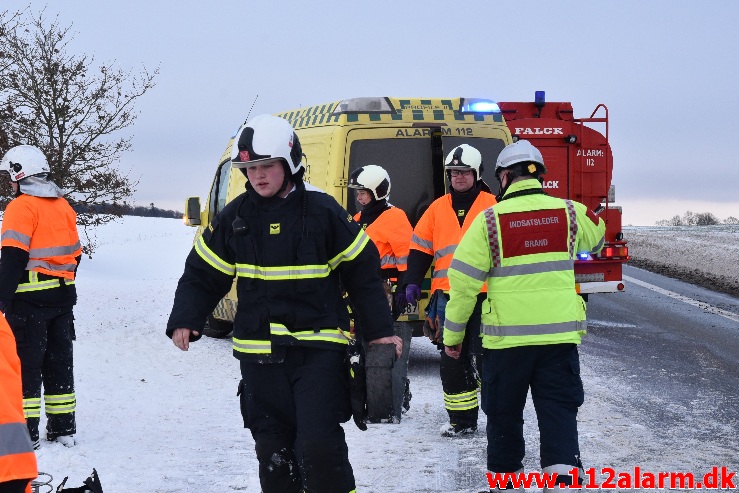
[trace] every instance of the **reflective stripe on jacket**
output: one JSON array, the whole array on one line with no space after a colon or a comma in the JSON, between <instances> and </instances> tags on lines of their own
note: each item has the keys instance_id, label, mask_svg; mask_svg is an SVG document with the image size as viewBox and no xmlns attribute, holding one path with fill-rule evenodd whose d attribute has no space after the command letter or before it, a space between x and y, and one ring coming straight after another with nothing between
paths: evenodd
<instances>
[{"instance_id":1,"label":"reflective stripe on jacket","mask_svg":"<svg viewBox=\"0 0 739 493\"><path fill-rule=\"evenodd\" d=\"M453 346L462 342L466 323L473 309L480 286L487 284L488 292L482 312L483 347L490 349L561 343L579 343L586 330L585 303L575 290L574 261L578 252L598 252L604 244L605 223L580 203L535 193L503 200L477 217L457 248L449 273L451 287L444 331L444 345ZM506 194L542 188L537 180L529 179L512 184Z\"/></svg>"},{"instance_id":2,"label":"reflective stripe on jacket","mask_svg":"<svg viewBox=\"0 0 739 493\"><path fill-rule=\"evenodd\" d=\"M0 313L0 383L0 445L0 483L13 480L32 479L37 478L37 463L23 413L23 403L20 362L16 352L16 342L4 316Z\"/></svg>"},{"instance_id":3,"label":"reflective stripe on jacket","mask_svg":"<svg viewBox=\"0 0 739 493\"><path fill-rule=\"evenodd\" d=\"M269 362L281 357L275 346L297 345L343 351L348 341L341 333L349 331L349 317L341 288L347 291L362 318L369 320L363 327L362 335L366 341L393 335L392 319L379 274L379 256L369 237L343 208L330 196L322 192L309 190L300 184L286 198L264 201L252 191L233 200L212 221L195 244L187 259L184 273L177 288L174 304L167 326L167 334L180 327L201 331L208 314L231 288L235 276L238 301L234 322L233 353L239 360Z\"/></svg>"},{"instance_id":4,"label":"reflective stripe on jacket","mask_svg":"<svg viewBox=\"0 0 739 493\"><path fill-rule=\"evenodd\" d=\"M379 250L381 269L396 269L400 272L406 271L410 240L413 233L413 230L404 211L396 207L392 206L381 214L364 230ZM361 212L354 216L354 221L360 221Z\"/></svg>"},{"instance_id":5,"label":"reflective stripe on jacket","mask_svg":"<svg viewBox=\"0 0 739 493\"><path fill-rule=\"evenodd\" d=\"M447 271L452 261L453 255L460 240L471 225L478 214L496 203L494 196L487 192L481 191L469 210L461 228L455 212L452 207L452 201L451 194L447 194L435 200L422 216L413 231L410 248L418 250L434 257L434 270L432 276L431 293L439 289L446 291L450 289ZM482 286L483 292L486 287Z\"/></svg>"},{"instance_id":6,"label":"reflective stripe on jacket","mask_svg":"<svg viewBox=\"0 0 739 493\"><path fill-rule=\"evenodd\" d=\"M63 198L43 198L22 194L8 204L2 222L2 231L0 235L0 245L18 248L28 252L29 258L26 270L38 272L51 276L74 280L77 263L75 259L82 251L76 225L76 214L67 201Z\"/></svg>"}]
</instances>

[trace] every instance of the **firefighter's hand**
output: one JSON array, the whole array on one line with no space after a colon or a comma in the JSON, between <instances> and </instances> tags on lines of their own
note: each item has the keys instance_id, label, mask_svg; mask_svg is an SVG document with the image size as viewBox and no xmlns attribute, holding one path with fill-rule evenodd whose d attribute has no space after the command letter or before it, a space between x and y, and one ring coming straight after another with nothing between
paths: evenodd
<instances>
[{"instance_id":1,"label":"firefighter's hand","mask_svg":"<svg viewBox=\"0 0 739 493\"><path fill-rule=\"evenodd\" d=\"M415 284L408 284L405 291L405 295L407 303L415 307L418 303L421 297L421 289L419 285Z\"/></svg>"},{"instance_id":2,"label":"firefighter's hand","mask_svg":"<svg viewBox=\"0 0 739 493\"><path fill-rule=\"evenodd\" d=\"M199 332L186 328L178 328L173 331L172 340L176 347L183 351L188 351L189 347L190 338L191 332L195 337L199 337Z\"/></svg>"},{"instance_id":3,"label":"firefighter's hand","mask_svg":"<svg viewBox=\"0 0 739 493\"><path fill-rule=\"evenodd\" d=\"M450 357L454 359L459 359L462 349L462 345L461 343L455 346L445 346L444 349L446 354Z\"/></svg>"},{"instance_id":4,"label":"firefighter's hand","mask_svg":"<svg viewBox=\"0 0 739 493\"><path fill-rule=\"evenodd\" d=\"M402 339L398 336L387 336L369 341L369 345L378 344L395 344L396 354L396 358L400 358L402 353L403 345Z\"/></svg>"}]
</instances>

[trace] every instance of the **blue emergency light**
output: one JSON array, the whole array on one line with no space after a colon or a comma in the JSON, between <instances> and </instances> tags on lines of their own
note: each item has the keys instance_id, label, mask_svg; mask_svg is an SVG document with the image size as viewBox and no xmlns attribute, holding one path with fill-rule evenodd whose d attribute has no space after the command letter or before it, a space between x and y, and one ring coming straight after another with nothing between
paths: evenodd
<instances>
[{"instance_id":1,"label":"blue emergency light","mask_svg":"<svg viewBox=\"0 0 739 493\"><path fill-rule=\"evenodd\" d=\"M500 113L500 109L497 103L489 99L469 98L465 98L461 106L460 113Z\"/></svg>"},{"instance_id":2,"label":"blue emergency light","mask_svg":"<svg viewBox=\"0 0 739 493\"><path fill-rule=\"evenodd\" d=\"M539 106L540 105L541 106L545 105L545 91L535 91L535 104Z\"/></svg>"},{"instance_id":3,"label":"blue emergency light","mask_svg":"<svg viewBox=\"0 0 739 493\"><path fill-rule=\"evenodd\" d=\"M590 257L589 253L587 252L578 252L577 255L578 260L588 260Z\"/></svg>"}]
</instances>

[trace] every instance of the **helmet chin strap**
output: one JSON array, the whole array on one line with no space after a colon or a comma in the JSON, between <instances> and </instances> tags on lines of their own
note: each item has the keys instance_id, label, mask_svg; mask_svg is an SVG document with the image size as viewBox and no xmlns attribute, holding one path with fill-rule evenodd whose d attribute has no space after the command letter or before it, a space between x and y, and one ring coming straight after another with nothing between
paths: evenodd
<instances>
[{"instance_id":1,"label":"helmet chin strap","mask_svg":"<svg viewBox=\"0 0 739 493\"><path fill-rule=\"evenodd\" d=\"M500 184L500 190L499 194L496 198L499 202L505 194L511 183L506 172L502 170L497 177ZM503 182L503 178L505 178L506 184L504 186Z\"/></svg>"}]
</instances>

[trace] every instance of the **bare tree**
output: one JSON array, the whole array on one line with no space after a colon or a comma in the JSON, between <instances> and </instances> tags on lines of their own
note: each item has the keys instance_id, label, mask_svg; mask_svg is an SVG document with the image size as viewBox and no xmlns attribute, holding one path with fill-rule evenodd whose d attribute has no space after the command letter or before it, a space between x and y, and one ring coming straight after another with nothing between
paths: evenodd
<instances>
[{"instance_id":1,"label":"bare tree","mask_svg":"<svg viewBox=\"0 0 739 493\"><path fill-rule=\"evenodd\" d=\"M144 67L140 73L125 72L109 63L94 67L94 57L69 52L68 44L74 37L70 27L61 27L57 19L47 24L43 11L37 15L28 14L28 21L8 25L2 40L2 52L6 68L0 72L0 104L3 129L6 134L8 147L23 143L37 146L43 150L49 160L52 179L65 190L68 199L78 211L78 219L86 238L85 251L89 254L95 249L94 228L121 216L122 209L102 214L94 214L92 205L100 203L125 204L135 191L138 181L119 169L118 164L121 154L131 149L131 135L120 136L121 131L131 126L136 119L135 102L156 84L154 80L159 71L148 72Z\"/></svg>"},{"instance_id":2,"label":"bare tree","mask_svg":"<svg viewBox=\"0 0 739 493\"><path fill-rule=\"evenodd\" d=\"M683 223L680 217L681 216L675 215L674 217L668 220L658 220L656 223L657 226L678 226L683 225Z\"/></svg>"},{"instance_id":3,"label":"bare tree","mask_svg":"<svg viewBox=\"0 0 739 493\"><path fill-rule=\"evenodd\" d=\"M720 224L720 222L716 216L708 212L702 213L697 213L694 218L694 224L698 226L707 226Z\"/></svg>"}]
</instances>

